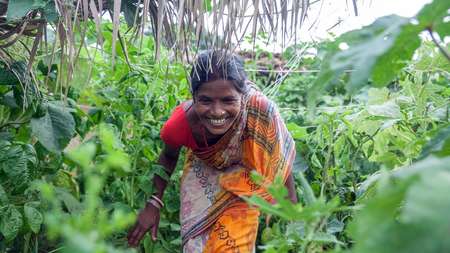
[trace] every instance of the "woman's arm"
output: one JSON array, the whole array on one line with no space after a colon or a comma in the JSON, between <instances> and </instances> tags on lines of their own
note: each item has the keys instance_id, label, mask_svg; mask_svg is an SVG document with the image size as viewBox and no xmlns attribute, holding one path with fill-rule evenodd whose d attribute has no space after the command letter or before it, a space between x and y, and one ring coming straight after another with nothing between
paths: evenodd
<instances>
[{"instance_id":1,"label":"woman's arm","mask_svg":"<svg viewBox=\"0 0 450 253\"><path fill-rule=\"evenodd\" d=\"M170 177L174 170L176 166L178 159L180 151L180 148L175 148L168 146L170 145L165 145L159 157L159 159L158 163L163 166L168 176ZM153 183L156 189L155 193L154 195L158 197L160 199L162 199L164 192L165 189L168 183L167 181L162 178L158 175L155 175L153 179Z\"/></svg>"},{"instance_id":2,"label":"woman's arm","mask_svg":"<svg viewBox=\"0 0 450 253\"><path fill-rule=\"evenodd\" d=\"M156 240L157 232L160 216L160 212L159 208L151 204L147 203L144 209L139 212L136 223L133 227L128 234L128 242L130 246L135 247L137 246L147 232L151 229L151 235L153 240ZM175 148L165 145L159 157L159 164L163 166L169 177L173 172L176 166L179 155L180 148ZM153 179L153 182L156 189L155 195L161 200L168 182L156 174Z\"/></svg>"}]
</instances>

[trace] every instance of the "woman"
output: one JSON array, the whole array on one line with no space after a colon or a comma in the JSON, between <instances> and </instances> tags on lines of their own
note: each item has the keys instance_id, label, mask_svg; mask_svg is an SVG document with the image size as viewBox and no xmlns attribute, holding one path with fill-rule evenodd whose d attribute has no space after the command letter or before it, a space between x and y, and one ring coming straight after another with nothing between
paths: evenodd
<instances>
[{"instance_id":1,"label":"woman","mask_svg":"<svg viewBox=\"0 0 450 253\"><path fill-rule=\"evenodd\" d=\"M264 188L271 183L276 176L281 176L286 182L292 202L297 202L291 170L295 154L294 143L273 103L248 82L242 60L238 56L220 51L207 51L199 55L191 73L191 90L194 100L184 102L176 108L161 130L161 137L165 145L158 162L165 168L169 175L174 171L179 154L180 148L184 146L188 149L181 183L181 206L180 215L183 252L190 253L211 252L254 252L260 211L244 202L240 197L257 194L271 202L271 197ZM155 241L159 220L159 210L163 205L162 198L167 182L156 175L153 181L157 192L148 200L146 207L139 213L137 223L130 231L128 238L130 246L136 246L147 231L151 230L152 237ZM264 176L264 182L258 185L252 182L249 175L253 170Z\"/></svg>"}]
</instances>

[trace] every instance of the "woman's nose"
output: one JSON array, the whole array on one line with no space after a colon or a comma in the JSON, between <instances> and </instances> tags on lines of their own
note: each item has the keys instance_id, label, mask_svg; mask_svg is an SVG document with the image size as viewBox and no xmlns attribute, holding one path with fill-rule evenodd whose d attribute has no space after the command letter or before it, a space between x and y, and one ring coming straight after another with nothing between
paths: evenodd
<instances>
[{"instance_id":1,"label":"woman's nose","mask_svg":"<svg viewBox=\"0 0 450 253\"><path fill-rule=\"evenodd\" d=\"M220 104L221 103L215 103L212 105L211 112L212 116L218 118L223 117L225 114L226 113L224 109Z\"/></svg>"}]
</instances>

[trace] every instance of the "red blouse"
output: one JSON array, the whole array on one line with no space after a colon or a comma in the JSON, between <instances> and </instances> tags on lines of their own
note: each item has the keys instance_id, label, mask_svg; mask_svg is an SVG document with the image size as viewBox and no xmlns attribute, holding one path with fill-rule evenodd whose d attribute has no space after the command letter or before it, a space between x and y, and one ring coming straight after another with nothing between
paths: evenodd
<instances>
[{"instance_id":1,"label":"red blouse","mask_svg":"<svg viewBox=\"0 0 450 253\"><path fill-rule=\"evenodd\" d=\"M198 146L192 134L191 128L188 122L186 113L183 107L186 102L184 102L177 106L174 110L170 118L166 121L161 130L160 136L164 143L174 148L180 148L181 146L185 146L191 149L198 149Z\"/></svg>"}]
</instances>

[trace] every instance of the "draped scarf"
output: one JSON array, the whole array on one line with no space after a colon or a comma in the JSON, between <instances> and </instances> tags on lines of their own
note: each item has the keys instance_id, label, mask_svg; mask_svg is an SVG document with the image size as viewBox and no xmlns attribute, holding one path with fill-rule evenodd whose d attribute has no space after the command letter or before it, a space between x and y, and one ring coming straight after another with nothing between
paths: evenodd
<instances>
[{"instance_id":1,"label":"draped scarf","mask_svg":"<svg viewBox=\"0 0 450 253\"><path fill-rule=\"evenodd\" d=\"M268 99L259 91L252 87L249 92L244 95L241 101L241 111L230 128L218 142L211 146L194 150L188 150L181 180L180 196L181 200L181 209L180 213L182 242L183 246L191 239L197 237L209 229L226 209L243 202L240 197L258 194L270 202L271 196L267 193L266 188L276 176L281 176L285 180L290 173L295 155L295 148L294 143L281 118L274 103ZM249 178L252 169L264 177L262 184L256 184ZM201 244L203 240L197 240Z\"/></svg>"}]
</instances>

